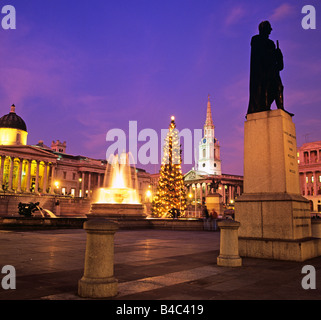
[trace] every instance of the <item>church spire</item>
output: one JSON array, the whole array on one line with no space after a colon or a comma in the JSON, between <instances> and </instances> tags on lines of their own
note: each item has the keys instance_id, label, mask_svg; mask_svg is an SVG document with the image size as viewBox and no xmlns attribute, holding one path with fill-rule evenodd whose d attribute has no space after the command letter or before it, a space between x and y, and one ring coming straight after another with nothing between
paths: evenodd
<instances>
[{"instance_id":1,"label":"church spire","mask_svg":"<svg viewBox=\"0 0 321 320\"><path fill-rule=\"evenodd\" d=\"M211 108L210 99L210 95L208 94L207 111L206 119L205 124L206 127L214 127L213 122Z\"/></svg>"}]
</instances>

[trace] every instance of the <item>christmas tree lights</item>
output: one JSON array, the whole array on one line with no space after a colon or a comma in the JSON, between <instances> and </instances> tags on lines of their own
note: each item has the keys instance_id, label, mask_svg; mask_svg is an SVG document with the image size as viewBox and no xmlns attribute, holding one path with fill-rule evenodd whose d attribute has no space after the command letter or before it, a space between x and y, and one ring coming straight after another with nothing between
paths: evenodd
<instances>
[{"instance_id":1,"label":"christmas tree lights","mask_svg":"<svg viewBox=\"0 0 321 320\"><path fill-rule=\"evenodd\" d=\"M166 137L163 149L163 156L156 194L152 203L152 213L154 217L166 218L173 217L184 216L186 208L186 194L184 184L183 175L181 169L181 148L179 138L179 133L176 128L175 117L172 116L170 125L169 126L169 130Z\"/></svg>"}]
</instances>

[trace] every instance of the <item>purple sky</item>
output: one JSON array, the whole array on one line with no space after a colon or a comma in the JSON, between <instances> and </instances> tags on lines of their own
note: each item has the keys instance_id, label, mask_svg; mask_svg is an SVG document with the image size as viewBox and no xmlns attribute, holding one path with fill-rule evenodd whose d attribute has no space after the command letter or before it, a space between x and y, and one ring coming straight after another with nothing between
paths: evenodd
<instances>
[{"instance_id":1,"label":"purple sky","mask_svg":"<svg viewBox=\"0 0 321 320\"><path fill-rule=\"evenodd\" d=\"M307 141L321 140L321 1L251 1L229 0L225 1L205 0L97 0L93 1L73 0L9 0L5 3L15 6L17 14L17 30L0 30L0 89L1 115L8 113L13 102L16 106L16 112L25 120L28 130L28 144L35 144L42 139L46 145L57 139L67 142L67 153L103 159L109 144L105 139L108 129L119 128L128 132L129 121L138 121L138 131L150 127L160 134L160 130L168 127L171 115L175 115L178 129L199 129L203 127L206 115L207 94L210 94L216 136L221 143L222 173L243 174L243 128L248 102L250 39L256 33L259 21L270 20L273 30L270 39L279 40L286 64L281 76L285 89L285 108L294 114L298 146ZM314 5L317 13L316 30L304 30L301 25L303 5ZM143 167L151 172L159 171L159 166ZM186 165L184 171L189 170L193 165Z\"/></svg>"}]
</instances>

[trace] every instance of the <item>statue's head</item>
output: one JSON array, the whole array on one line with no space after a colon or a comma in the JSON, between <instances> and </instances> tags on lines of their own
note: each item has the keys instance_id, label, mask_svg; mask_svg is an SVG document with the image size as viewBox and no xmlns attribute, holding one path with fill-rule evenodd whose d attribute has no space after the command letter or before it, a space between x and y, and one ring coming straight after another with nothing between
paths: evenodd
<instances>
[{"instance_id":1,"label":"statue's head","mask_svg":"<svg viewBox=\"0 0 321 320\"><path fill-rule=\"evenodd\" d=\"M270 32L271 34L272 29L271 25L269 21L262 21L259 25L259 34L265 36L269 36Z\"/></svg>"}]
</instances>

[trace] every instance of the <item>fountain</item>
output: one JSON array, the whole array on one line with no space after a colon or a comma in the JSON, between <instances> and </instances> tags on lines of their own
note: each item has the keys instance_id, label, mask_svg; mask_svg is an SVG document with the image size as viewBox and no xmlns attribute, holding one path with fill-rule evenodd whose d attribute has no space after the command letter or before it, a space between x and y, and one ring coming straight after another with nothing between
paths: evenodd
<instances>
[{"instance_id":1,"label":"fountain","mask_svg":"<svg viewBox=\"0 0 321 320\"><path fill-rule=\"evenodd\" d=\"M145 209L139 200L137 181L137 175L135 166L130 166L130 154L123 153L119 156L111 155L107 163L103 185L103 187L98 189L98 190L94 196L94 200L91 206L91 210L87 216L88 218L99 217L107 218L113 220L144 219L146 218Z\"/></svg>"},{"instance_id":2,"label":"fountain","mask_svg":"<svg viewBox=\"0 0 321 320\"><path fill-rule=\"evenodd\" d=\"M37 216L41 215L41 217L46 218L44 217L57 218L56 215L49 210L44 208L40 207L39 202L33 203L32 202L28 203L21 203L21 201L18 205L19 215L21 215L27 217ZM38 212L39 214L36 213Z\"/></svg>"}]
</instances>

